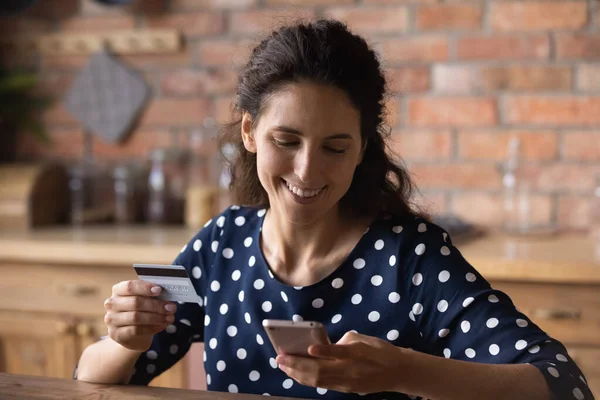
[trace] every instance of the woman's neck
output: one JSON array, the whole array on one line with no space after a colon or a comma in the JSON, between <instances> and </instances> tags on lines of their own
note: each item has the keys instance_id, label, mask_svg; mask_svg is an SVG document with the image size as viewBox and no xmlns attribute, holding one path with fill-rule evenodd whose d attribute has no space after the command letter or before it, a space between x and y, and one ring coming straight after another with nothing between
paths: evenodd
<instances>
[{"instance_id":1,"label":"woman's neck","mask_svg":"<svg viewBox=\"0 0 600 400\"><path fill-rule=\"evenodd\" d=\"M311 225L301 225L290 223L285 214L275 209L269 209L265 217L261 238L261 247L270 267L282 280L295 285L304 285L320 280L337 268L360 239L368 224L358 220L349 221L341 216L340 210L336 208Z\"/></svg>"}]
</instances>

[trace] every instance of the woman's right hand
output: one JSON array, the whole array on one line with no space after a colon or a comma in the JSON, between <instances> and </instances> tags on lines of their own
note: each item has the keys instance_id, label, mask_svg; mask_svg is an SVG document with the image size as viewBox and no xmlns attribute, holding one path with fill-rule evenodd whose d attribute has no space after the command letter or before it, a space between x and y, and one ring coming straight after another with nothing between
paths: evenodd
<instances>
[{"instance_id":1,"label":"woman's right hand","mask_svg":"<svg viewBox=\"0 0 600 400\"><path fill-rule=\"evenodd\" d=\"M156 299L162 289L153 283L140 280L121 281L112 287L112 296L105 300L104 305L106 312L104 320L108 328L108 334L111 339L126 348L134 351L145 352L150 348L154 334L163 330L174 321L174 315L177 306L172 302Z\"/></svg>"}]
</instances>

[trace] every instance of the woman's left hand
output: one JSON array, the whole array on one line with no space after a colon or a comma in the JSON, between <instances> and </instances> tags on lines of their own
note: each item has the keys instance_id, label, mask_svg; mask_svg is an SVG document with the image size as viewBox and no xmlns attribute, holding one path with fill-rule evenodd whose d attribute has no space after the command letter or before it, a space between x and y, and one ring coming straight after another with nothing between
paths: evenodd
<instances>
[{"instance_id":1,"label":"woman's left hand","mask_svg":"<svg viewBox=\"0 0 600 400\"><path fill-rule=\"evenodd\" d=\"M398 391L399 378L403 376L403 371L407 371L405 352L409 350L398 347L378 338L363 335L348 331L336 344L328 345L311 345L309 350L310 357L286 355L279 355L276 360L280 369L293 379L304 385L343 392L364 394L368 393L388 391Z\"/></svg>"}]
</instances>

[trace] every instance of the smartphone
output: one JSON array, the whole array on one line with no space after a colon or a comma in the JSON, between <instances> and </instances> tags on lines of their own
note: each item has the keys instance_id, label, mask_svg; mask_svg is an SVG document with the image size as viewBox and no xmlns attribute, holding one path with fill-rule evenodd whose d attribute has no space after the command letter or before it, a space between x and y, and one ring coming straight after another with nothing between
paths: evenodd
<instances>
[{"instance_id":1,"label":"smartphone","mask_svg":"<svg viewBox=\"0 0 600 400\"><path fill-rule=\"evenodd\" d=\"M323 324L313 321L302 321L280 320L264 319L263 326L277 354L287 354L294 355L309 356L308 351L309 346L313 344L329 344L331 343Z\"/></svg>"}]
</instances>

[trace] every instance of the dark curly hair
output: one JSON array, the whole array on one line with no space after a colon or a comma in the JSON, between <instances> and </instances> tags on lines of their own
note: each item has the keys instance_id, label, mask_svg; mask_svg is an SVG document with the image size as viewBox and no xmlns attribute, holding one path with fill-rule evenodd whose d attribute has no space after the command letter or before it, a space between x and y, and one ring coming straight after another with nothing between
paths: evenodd
<instances>
[{"instance_id":1,"label":"dark curly hair","mask_svg":"<svg viewBox=\"0 0 600 400\"><path fill-rule=\"evenodd\" d=\"M243 145L241 134L241 116L243 112L249 113L255 126L270 94L291 83L305 81L334 86L344 91L360 113L361 135L363 143L366 147L362 161L356 168L350 188L340 201L342 209L355 215L372 216L380 212L403 217L417 214L417 208L410 202L414 186L406 170L386 145L385 139L389 134L390 129L384 126L386 91L386 82L377 56L362 37L351 33L345 24L335 20L323 19L311 23L301 22L280 28L273 32L254 48L248 62L239 75L236 95L231 111L236 114L236 120L223 128L220 137L221 149L226 142L235 146L234 154L227 160L232 179L230 187L237 203L250 206L269 207L268 195L260 183L257 171L256 154L247 151Z\"/></svg>"}]
</instances>

